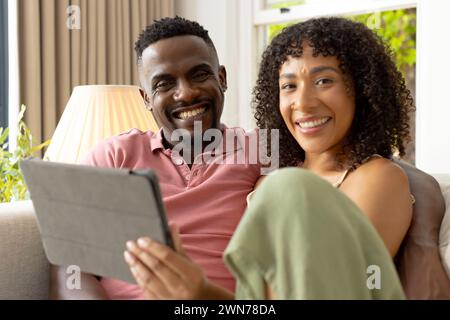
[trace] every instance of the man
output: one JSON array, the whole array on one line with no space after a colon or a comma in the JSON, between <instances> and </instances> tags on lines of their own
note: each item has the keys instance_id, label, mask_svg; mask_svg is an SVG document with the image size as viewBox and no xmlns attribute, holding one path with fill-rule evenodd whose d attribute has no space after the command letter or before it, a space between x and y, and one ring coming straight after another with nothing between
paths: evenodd
<instances>
[{"instance_id":1,"label":"man","mask_svg":"<svg viewBox=\"0 0 450 320\"><path fill-rule=\"evenodd\" d=\"M161 129L158 133L140 131L135 129L104 141L93 150L84 163L95 166L136 169L151 168L157 173L169 222L176 225L175 239L180 234L182 246L177 242L178 253L172 253L192 267L201 269L209 284L208 289L212 296L230 296L236 283L222 261L222 255L246 207L246 195L252 191L261 171L258 164L241 163L230 165L215 161L201 161L205 156L211 157L211 150L206 149L207 145L201 140L200 148L196 147L199 138L208 130L225 133L226 127L220 123L226 87L226 69L219 64L216 50L206 30L197 23L177 17L156 21L141 33L135 47L138 58L138 66L141 84L144 89L143 96ZM52 267L50 294L52 298L113 299L135 299L144 298L140 287L113 279L101 278L82 273L81 290L70 291L65 288L67 276L63 268ZM242 144L238 144L230 150L226 148L221 156L226 158L242 152ZM150 298L165 298L163 291ZM225 141L215 141L216 147ZM181 149L179 142L182 136Z\"/></svg>"}]
</instances>

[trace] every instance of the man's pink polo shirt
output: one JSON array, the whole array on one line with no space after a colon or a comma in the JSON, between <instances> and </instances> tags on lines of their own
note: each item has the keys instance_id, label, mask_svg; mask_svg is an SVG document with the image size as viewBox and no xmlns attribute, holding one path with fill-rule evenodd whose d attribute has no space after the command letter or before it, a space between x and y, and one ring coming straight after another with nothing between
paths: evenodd
<instances>
[{"instance_id":1,"label":"man's pink polo shirt","mask_svg":"<svg viewBox=\"0 0 450 320\"><path fill-rule=\"evenodd\" d=\"M157 134L150 131L144 132L137 129L134 129L103 141L92 150L83 163L94 166L133 169L153 169L158 176L164 204L169 221L178 225L183 247L190 258L201 266L208 278L214 283L234 292L235 281L222 260L222 255L246 207L246 197L252 190L260 175L260 166L256 164L243 163L239 164L215 163L194 163L190 169L181 157L172 159L172 150L164 148L161 129ZM101 282L110 299L142 299L142 292L137 286L113 279L102 278ZM243 148L242 140L238 138L235 147L222 153L225 159L233 159ZM242 133L242 129L238 128L228 129L222 125L222 130L233 130Z\"/></svg>"}]
</instances>

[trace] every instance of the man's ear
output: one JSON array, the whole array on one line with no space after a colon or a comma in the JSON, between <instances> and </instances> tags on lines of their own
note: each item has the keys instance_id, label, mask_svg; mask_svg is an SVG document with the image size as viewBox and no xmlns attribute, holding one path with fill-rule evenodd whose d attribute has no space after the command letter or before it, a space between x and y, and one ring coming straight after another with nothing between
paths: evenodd
<instances>
[{"instance_id":1,"label":"man's ear","mask_svg":"<svg viewBox=\"0 0 450 320\"><path fill-rule=\"evenodd\" d=\"M219 78L220 86L222 90L223 94L227 89L227 83L226 70L225 66L221 65L219 68L219 74L218 72Z\"/></svg>"},{"instance_id":2,"label":"man's ear","mask_svg":"<svg viewBox=\"0 0 450 320\"><path fill-rule=\"evenodd\" d=\"M150 111L152 111L152 107L151 107L149 98L145 91L143 89L139 88L139 92L140 92L142 98L143 98L146 108Z\"/></svg>"}]
</instances>

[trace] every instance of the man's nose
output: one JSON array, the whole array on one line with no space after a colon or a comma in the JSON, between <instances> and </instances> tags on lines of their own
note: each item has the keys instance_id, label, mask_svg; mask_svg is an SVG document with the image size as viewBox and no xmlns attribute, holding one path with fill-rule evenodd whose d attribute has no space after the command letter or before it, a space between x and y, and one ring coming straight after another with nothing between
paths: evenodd
<instances>
[{"instance_id":1,"label":"man's nose","mask_svg":"<svg viewBox=\"0 0 450 320\"><path fill-rule=\"evenodd\" d=\"M189 81L184 80L180 80L182 81L179 81L178 85L174 94L174 100L177 101L182 101L189 102L194 100L198 97L200 92L198 88L192 85Z\"/></svg>"}]
</instances>

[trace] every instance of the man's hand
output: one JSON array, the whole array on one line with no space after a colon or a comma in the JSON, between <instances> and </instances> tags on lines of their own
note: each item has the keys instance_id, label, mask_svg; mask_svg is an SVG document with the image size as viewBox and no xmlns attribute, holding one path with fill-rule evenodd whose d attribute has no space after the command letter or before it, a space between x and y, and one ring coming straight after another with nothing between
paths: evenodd
<instances>
[{"instance_id":1,"label":"man's hand","mask_svg":"<svg viewBox=\"0 0 450 320\"><path fill-rule=\"evenodd\" d=\"M140 238L136 241L127 241L127 249L124 253L125 260L128 264L133 275L144 294L147 299L178 299L182 300L199 299L208 299L210 289L210 285L201 268L189 259L182 248L177 227L171 226L173 239L174 239L176 251L151 239L146 237Z\"/></svg>"}]
</instances>

